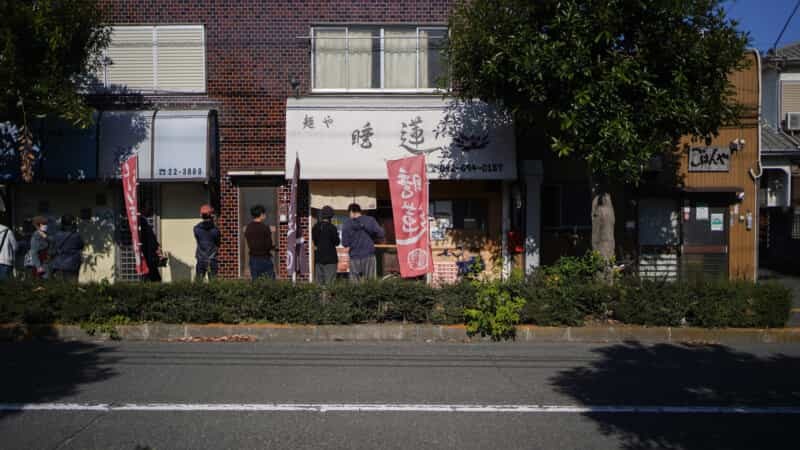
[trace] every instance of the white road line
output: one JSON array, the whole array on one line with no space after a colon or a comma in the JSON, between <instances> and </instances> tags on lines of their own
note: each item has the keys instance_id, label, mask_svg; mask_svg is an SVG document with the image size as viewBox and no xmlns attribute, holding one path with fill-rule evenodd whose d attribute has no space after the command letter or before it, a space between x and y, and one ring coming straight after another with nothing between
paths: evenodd
<instances>
[{"instance_id":1,"label":"white road line","mask_svg":"<svg viewBox=\"0 0 800 450\"><path fill-rule=\"evenodd\" d=\"M296 403L229 404L153 403L0 403L0 411L14 412L31 411L88 411L111 412L131 411L148 412L202 412L206 411L241 412L383 412L458 413L570 413L574 414L593 413L616 414L726 414L793 415L800 414L800 407L698 406L619 405L598 405L594 406L574 405L454 404L310 404Z\"/></svg>"}]
</instances>

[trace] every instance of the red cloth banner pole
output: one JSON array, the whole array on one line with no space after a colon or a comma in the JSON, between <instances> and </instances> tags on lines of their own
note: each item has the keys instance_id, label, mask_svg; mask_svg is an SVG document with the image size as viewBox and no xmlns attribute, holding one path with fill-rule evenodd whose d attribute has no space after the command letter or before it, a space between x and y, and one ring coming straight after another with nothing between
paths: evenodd
<instances>
[{"instance_id":1,"label":"red cloth banner pole","mask_svg":"<svg viewBox=\"0 0 800 450\"><path fill-rule=\"evenodd\" d=\"M138 212L137 184L138 176L138 157L134 155L125 160L121 166L122 180L124 199L128 223L131 234L131 240L134 253L136 273L139 275L145 275L149 273L149 269L143 256L141 246L139 233Z\"/></svg>"},{"instance_id":2,"label":"red cloth banner pole","mask_svg":"<svg viewBox=\"0 0 800 450\"><path fill-rule=\"evenodd\" d=\"M426 171L426 164L424 154L398 160L387 161L388 176L393 214L397 248L400 270L402 278L412 278L421 276L433 271L433 263L430 242L428 214L429 200L429 187Z\"/></svg>"}]
</instances>

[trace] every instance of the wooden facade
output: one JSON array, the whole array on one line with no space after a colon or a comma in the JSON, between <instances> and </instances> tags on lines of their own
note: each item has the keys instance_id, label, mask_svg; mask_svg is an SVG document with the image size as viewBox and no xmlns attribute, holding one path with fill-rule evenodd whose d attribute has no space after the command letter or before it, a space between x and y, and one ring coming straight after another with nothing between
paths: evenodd
<instances>
[{"instance_id":1,"label":"wooden facade","mask_svg":"<svg viewBox=\"0 0 800 450\"><path fill-rule=\"evenodd\" d=\"M714 196L723 198L728 210L725 226L727 233L728 274L730 278L755 279L757 266L758 206L757 196L758 182L751 173L758 175L760 146L759 133L760 66L757 55L754 51L748 53L746 57L750 63L747 68L731 75L736 91L736 100L744 106L739 125L722 128L717 136L706 147L705 142L693 142L688 136L681 141L681 162L678 172L683 184L684 195L702 199ZM693 147L722 148L731 148L731 144L737 140L744 140L744 144L740 149L731 151L728 171L689 171L689 149ZM740 198L742 192L744 197Z\"/></svg>"}]
</instances>

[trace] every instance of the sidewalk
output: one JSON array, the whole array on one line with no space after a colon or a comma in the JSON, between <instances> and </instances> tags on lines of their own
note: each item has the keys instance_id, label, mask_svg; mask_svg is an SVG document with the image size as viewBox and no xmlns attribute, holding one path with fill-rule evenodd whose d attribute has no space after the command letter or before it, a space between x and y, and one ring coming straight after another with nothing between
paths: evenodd
<instances>
[{"instance_id":1,"label":"sidewalk","mask_svg":"<svg viewBox=\"0 0 800 450\"><path fill-rule=\"evenodd\" d=\"M229 341L253 341L269 343L316 342L409 342L430 343L437 342L470 343L487 341L479 337L468 338L464 325L398 324L322 325L293 325L271 324L240 325L210 324L204 325L147 323L149 324L117 326L115 338L128 341L180 342ZM519 326L516 342L544 343L548 342L597 343L615 343L633 341L648 343L738 344L800 343L800 328L772 329L712 329L696 328L623 326L556 327ZM90 335L78 325L51 325L29 326L21 324L0 324L0 340L21 340L41 338L74 341L95 341L112 339L107 335Z\"/></svg>"}]
</instances>

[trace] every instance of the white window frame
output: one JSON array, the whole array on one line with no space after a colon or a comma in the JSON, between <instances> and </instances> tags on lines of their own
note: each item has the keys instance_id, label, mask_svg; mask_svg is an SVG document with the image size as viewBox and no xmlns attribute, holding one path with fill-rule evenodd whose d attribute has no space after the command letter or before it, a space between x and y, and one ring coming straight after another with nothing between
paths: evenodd
<instances>
[{"instance_id":1,"label":"white window frame","mask_svg":"<svg viewBox=\"0 0 800 450\"><path fill-rule=\"evenodd\" d=\"M206 94L208 85L207 72L208 57L207 59L207 49L206 28L204 24L169 24L149 25L117 24L110 27L131 28L137 27L142 28L150 28L152 32L152 49L153 71L153 89L136 89L136 92L151 94ZM199 90L193 90L189 89L176 91L159 89L158 78L158 33L159 29L201 29L201 43L203 50L203 62L202 66L203 88ZM107 49L103 49L102 56L104 62L102 68L102 83L103 89L108 90L112 82L109 78L108 64L105 63L108 59Z\"/></svg>"},{"instance_id":2,"label":"white window frame","mask_svg":"<svg viewBox=\"0 0 800 450\"><path fill-rule=\"evenodd\" d=\"M438 88L384 88L385 82L385 29L390 28L414 28L416 35L416 54L415 85L419 87L420 75L420 55L419 38L421 30L427 30L448 31L448 27L439 25L423 26L395 24L387 25L354 24L340 25L332 25L311 27L310 32L311 47L310 63L312 94L334 94L338 93L359 94L368 94L372 93L385 94L442 94L450 91L450 86L444 89ZM316 74L315 58L316 54L316 31L340 30L345 29L345 65L349 65L349 32L351 27L355 28L364 27L379 28L380 88L315 88ZM349 77L349 66L347 73ZM349 85L349 80L345 83Z\"/></svg>"}]
</instances>

